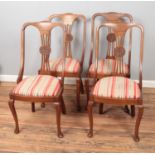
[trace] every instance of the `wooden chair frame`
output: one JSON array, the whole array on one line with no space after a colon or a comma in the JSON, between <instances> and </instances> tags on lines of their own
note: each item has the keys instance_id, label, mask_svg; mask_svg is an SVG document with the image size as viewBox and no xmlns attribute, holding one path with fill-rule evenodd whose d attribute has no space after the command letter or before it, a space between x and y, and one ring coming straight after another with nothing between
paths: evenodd
<instances>
[{"instance_id":1,"label":"wooden chair frame","mask_svg":"<svg viewBox=\"0 0 155 155\"><path fill-rule=\"evenodd\" d=\"M80 14L66 13L62 13L64 14L54 14L48 17L48 21L52 21L57 18L58 20L59 18L64 25L65 25L65 29L67 36L65 41L66 53L65 57L69 57L72 58L71 45L72 39L73 41L72 31L73 23L77 20L81 20L83 23L83 37L82 35L83 41L82 52L82 56L80 61L81 67L80 73L77 74L73 73L64 72L64 76L67 77L75 77L77 78L76 82L76 86L77 92L76 94L77 108L79 112L81 110L80 99L80 92L82 93L84 92L83 87L82 79L81 77L83 66L85 52L86 42L86 17L84 15ZM59 76L59 73L51 73L58 76Z\"/></svg>"},{"instance_id":2,"label":"wooden chair frame","mask_svg":"<svg viewBox=\"0 0 155 155\"><path fill-rule=\"evenodd\" d=\"M88 112L90 128L89 130L88 137L92 137L93 135L93 104L96 103L100 104L104 103L108 104L125 105L136 105L138 108L138 114L136 122L135 129L134 139L135 141L139 141L139 128L141 120L143 113L144 108L143 105L142 88L142 67L143 55L144 37L144 33L143 26L139 24L133 23L128 24L116 23L112 22L114 23L105 23L99 26L96 31L97 35L96 45L97 45L96 53L98 52L99 36L99 32L101 28L106 27L110 27L114 29L116 29L119 27L125 31L126 31L129 29L137 28L139 29L141 34L140 47L140 53L139 70L139 87L141 91L141 95L140 98L136 99L120 99L101 97L95 96L92 94L90 95L88 105ZM97 62L96 64L96 69L97 67ZM97 80L96 77L95 80Z\"/></svg>"},{"instance_id":3,"label":"wooden chair frame","mask_svg":"<svg viewBox=\"0 0 155 155\"><path fill-rule=\"evenodd\" d=\"M53 23L45 21L40 21L42 22L35 22L25 23L22 28L21 33L21 60L20 64L21 64L19 73L17 81L18 84L21 80L22 82L24 72L25 60L25 31L27 27L32 26L36 28L37 28L40 33L41 41L41 45L40 52L42 57L41 68L39 74L46 75L50 75L49 60L49 56L51 51L51 47L50 43L52 30L56 27L60 27L63 31L63 36L65 42L65 40L65 28L63 24L59 23ZM61 117L61 111L65 114L66 112L65 105L63 101L62 93L63 93L64 73L64 65L63 66L63 70L61 76L61 84L62 88L61 93L54 97L39 97L29 96L16 95L11 91L9 95L10 97L9 102L9 106L12 113L13 117L15 121L15 131L14 131L16 134L19 133L19 127L17 115L16 110L14 104L15 100L30 102L31 102L32 108L32 112L35 112L35 103L38 102L54 102L56 109L56 117L57 125L58 137L61 138L63 137L63 133L61 131L60 121ZM65 43L64 41L63 46L65 46ZM65 50L65 48L62 49Z\"/></svg>"},{"instance_id":4,"label":"wooden chair frame","mask_svg":"<svg viewBox=\"0 0 155 155\"><path fill-rule=\"evenodd\" d=\"M97 17L103 17L106 22L122 23L127 22L127 23L131 23L133 22L133 18L130 14L126 13L112 12L108 12L104 13L95 13L92 17L91 23L92 27L91 32L91 49L89 63L89 67L87 68L91 68L90 67L92 63L93 58L93 54L95 50L95 44L94 40L95 36L94 34L95 28L95 22ZM113 73L110 75L104 75L104 77L107 76L111 76L116 75L130 77L130 69L131 55L132 37L132 28L129 33L129 43L128 60L129 74L126 75L124 74L121 75L117 73ZM87 96L87 103L88 105L89 93L90 93L89 86L90 85L89 78L92 78L95 76L99 77L97 78L99 79L103 77L103 74L96 74L98 75L93 74L93 76L89 75L89 69L87 75L88 79L85 80L85 84ZM133 106L131 106L131 116L134 117L135 115L135 107ZM112 54L110 57L110 52L108 56L108 51L107 52L106 59L115 59L115 58ZM103 105L100 105L99 109L99 113L102 114L103 114ZM126 105L124 110L128 113L129 113L129 109ZM110 48L110 42L108 42L108 49ZM110 29L108 29L109 34L111 32L113 31ZM98 59L97 57L95 60L95 62L97 58ZM126 21L125 19L126 17ZM87 105L86 106L87 108Z\"/></svg>"}]
</instances>

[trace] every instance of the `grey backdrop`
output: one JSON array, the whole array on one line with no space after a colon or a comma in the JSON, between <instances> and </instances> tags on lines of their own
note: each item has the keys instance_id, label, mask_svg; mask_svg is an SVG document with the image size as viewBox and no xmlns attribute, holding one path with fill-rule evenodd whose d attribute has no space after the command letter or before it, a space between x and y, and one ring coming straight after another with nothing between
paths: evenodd
<instances>
[{"instance_id":1,"label":"grey backdrop","mask_svg":"<svg viewBox=\"0 0 155 155\"><path fill-rule=\"evenodd\" d=\"M81 1L77 2L0 2L0 75L17 75L19 70L20 54L20 33L21 27L24 22L31 21L39 21L46 18L50 15L54 13L60 13L69 12L85 14L87 18L87 38L86 51L84 65L84 71L86 71L88 66L88 62L90 53L90 34L91 24L90 19L93 14L97 12L106 12L110 11L125 12L132 14L135 20L143 25L145 30L144 58L143 69L143 80L155 80L155 25L155 2L106 2L102 1L98 2L84 2ZM25 75L33 74L37 73L40 63L40 56L38 50L39 41L41 41L37 37L37 31L32 29L32 30L27 32L26 55L26 66ZM132 62L131 66L132 77L136 78L137 69L138 63L138 47L137 45L139 40L138 37L133 39L133 47ZM76 27L79 34L75 39L74 56L78 58L80 57L80 46L81 41L79 38L81 33L80 28L81 26L77 24ZM53 57L59 56L60 52L59 44L54 44L54 49L52 52ZM61 42L60 37L55 35L57 41Z\"/></svg>"}]
</instances>

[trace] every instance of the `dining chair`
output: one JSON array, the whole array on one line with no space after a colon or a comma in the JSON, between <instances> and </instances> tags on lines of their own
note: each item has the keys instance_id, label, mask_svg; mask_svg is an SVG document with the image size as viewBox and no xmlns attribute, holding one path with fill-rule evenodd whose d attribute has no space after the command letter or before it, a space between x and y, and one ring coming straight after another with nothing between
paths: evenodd
<instances>
[{"instance_id":1,"label":"dining chair","mask_svg":"<svg viewBox=\"0 0 155 155\"><path fill-rule=\"evenodd\" d=\"M96 23L99 19L99 17L102 17L102 23L105 22L124 23L131 23L133 22L133 18L130 14L126 13L112 12L108 12L104 13L96 13L92 16L91 25L92 25L91 32L91 50L89 63L89 67L87 75L87 80L86 78L85 82L87 97L87 102L88 104L89 92L90 92L89 87L90 84L89 79L92 78L96 75L98 79L109 76L118 75L128 77L130 77L130 68L131 54L131 50L129 47L128 54L128 60L127 62L123 64L123 71L122 73L118 72L120 71L116 72L117 65L116 67L116 60L114 54L114 50L113 50L116 45L115 44L115 36L113 35L113 31L110 27L108 30L107 35L107 42L104 44L107 44L106 54L105 58L100 58L100 60L98 62L98 69L99 70L95 71L95 67L96 59L94 63L93 60L94 55L95 57L95 43L96 37L94 34L96 27ZM129 39L128 42L130 48L132 44L132 31L131 29L128 35L129 35ZM131 116L134 117L135 115L135 107L133 106L131 106ZM99 107L99 113L102 114L103 114L103 105L102 103ZM126 105L124 110L128 113L129 113L129 109ZM124 38L124 36L122 36L122 41Z\"/></svg>"},{"instance_id":2,"label":"dining chair","mask_svg":"<svg viewBox=\"0 0 155 155\"><path fill-rule=\"evenodd\" d=\"M8 103L14 119L15 123L15 134L19 133L19 127L17 115L14 103L16 102L14 101L21 101L30 102L32 106L32 112L35 112L35 103L45 102L48 103L52 103L55 105L56 109L57 134L59 138L62 138L63 136L61 129L60 121L61 117L61 111L65 114L66 112L65 105L63 101L63 97L62 95L63 91L64 73L64 69L62 69L61 79L59 79L55 77L50 75L50 71L49 58L51 51L51 43L52 31L57 27L61 28L64 40L65 40L65 29L63 24L59 23L54 23L43 21L39 21L41 22L33 22L25 23L22 28L21 33L21 63L20 70L17 81L17 85L10 91L9 98L10 98ZM40 70L38 75L30 76L26 78L23 79L24 70L25 66L25 32L28 27L33 27L37 29L40 35L41 43L41 45L39 49L41 56L41 65ZM63 64L65 63L65 59L63 59ZM62 50L65 50L64 46ZM62 68L64 68L64 65L62 65Z\"/></svg>"},{"instance_id":3,"label":"dining chair","mask_svg":"<svg viewBox=\"0 0 155 155\"><path fill-rule=\"evenodd\" d=\"M48 21L49 21L53 22L56 18L58 20L65 25L66 37L65 43L66 47L65 64L65 69L64 76L67 77L71 77L76 78L76 94L77 110L79 111L81 110L80 99L80 92L82 93L84 92L83 87L82 79L81 76L83 68L84 57L86 40L86 18L85 16L81 14L65 13L59 14L54 14L48 17ZM83 32L82 36L79 37L82 38L82 52L79 51L79 48L75 49L77 50L75 51L72 50L72 46L74 46L73 41L77 37L72 31L73 28L75 24L73 24L77 21L82 22L83 24ZM55 76L59 76L61 73L62 60L63 59L60 58L56 59L50 60L50 67L51 73L57 75ZM77 52L82 55L79 61L78 59L73 57L73 55L76 51ZM78 35L80 35L79 32Z\"/></svg>"},{"instance_id":4,"label":"dining chair","mask_svg":"<svg viewBox=\"0 0 155 155\"><path fill-rule=\"evenodd\" d=\"M88 135L90 137L94 136L93 135L93 104L95 103L100 104L104 103L108 104L112 104L117 106L130 105L135 105L138 109L137 117L135 127L134 139L135 141L139 141L139 128L144 108L143 104L142 83L142 71L143 51L144 33L143 26L139 24L133 23L125 23L109 22L105 22L97 28L96 35L96 55L95 53L96 61L95 68L98 69L98 58L97 60L99 49L99 34L101 30L111 28L109 29L113 29L113 36L116 43L116 45L113 50L117 65L117 71L119 71L121 75L122 74L124 70L123 69L123 57L125 56L126 50L125 46L124 45L124 40L120 39L127 34L131 29L135 29L139 30L140 34L140 43L139 64L139 82L137 82L128 77L116 75L107 77L104 77L99 80L98 81L97 74L94 78L94 81L96 81L92 89L89 97L88 106L89 123L90 127ZM137 38L138 42L139 38Z\"/></svg>"}]
</instances>

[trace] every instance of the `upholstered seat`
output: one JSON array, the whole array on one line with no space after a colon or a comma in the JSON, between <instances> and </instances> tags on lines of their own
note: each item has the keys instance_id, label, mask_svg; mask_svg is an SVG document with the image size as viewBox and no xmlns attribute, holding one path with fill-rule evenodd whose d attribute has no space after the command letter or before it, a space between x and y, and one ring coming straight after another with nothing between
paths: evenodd
<instances>
[{"instance_id":1,"label":"upholstered seat","mask_svg":"<svg viewBox=\"0 0 155 155\"><path fill-rule=\"evenodd\" d=\"M117 66L116 64L117 64L115 59L107 59L103 60L100 60L98 61L98 65L97 74L104 76L112 75L115 71ZM95 70L95 63L91 64L91 65L89 69L89 76L94 76ZM127 64L123 64L123 72L125 75L129 74L129 69Z\"/></svg>"},{"instance_id":2,"label":"upholstered seat","mask_svg":"<svg viewBox=\"0 0 155 155\"><path fill-rule=\"evenodd\" d=\"M70 73L79 73L80 71L80 62L78 60L70 58L66 58L65 61L65 72ZM50 63L50 70L54 72L62 72L62 65L63 61L62 58L57 58L59 59L51 60Z\"/></svg>"},{"instance_id":3,"label":"upholstered seat","mask_svg":"<svg viewBox=\"0 0 155 155\"><path fill-rule=\"evenodd\" d=\"M36 76L32 76L24 79L14 88L13 93L15 95L29 96L34 97L49 97L58 96L61 92L61 85L60 80L52 76L46 75L38 75Z\"/></svg>"},{"instance_id":4,"label":"upholstered seat","mask_svg":"<svg viewBox=\"0 0 155 155\"><path fill-rule=\"evenodd\" d=\"M100 97L112 98L125 99L136 99L140 98L140 90L139 86L135 81L128 78L122 77L113 76L111 77L106 77L99 80L96 84L93 90L93 95Z\"/></svg>"}]
</instances>

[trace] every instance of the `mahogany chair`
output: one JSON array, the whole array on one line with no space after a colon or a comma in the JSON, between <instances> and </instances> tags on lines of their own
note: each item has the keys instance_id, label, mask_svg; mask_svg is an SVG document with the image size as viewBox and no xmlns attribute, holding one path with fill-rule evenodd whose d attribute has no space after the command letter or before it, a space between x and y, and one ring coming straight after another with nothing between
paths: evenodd
<instances>
[{"instance_id":1,"label":"mahogany chair","mask_svg":"<svg viewBox=\"0 0 155 155\"><path fill-rule=\"evenodd\" d=\"M55 77L50 75L49 56L50 56L51 48L51 38L52 30L57 27L61 27L64 37L64 41L65 39L65 29L62 23L54 23L42 21L40 22L35 22L25 23L22 28L21 33L21 65L19 75L17 80L17 84L10 93L9 106L14 118L15 122L15 134L19 133L19 127L17 115L16 110L14 104L16 100L21 101L31 102L32 106L32 112L35 112L35 103L44 102L50 103L53 102L56 108L57 133L59 138L63 138L63 134L61 131L60 121L61 117L61 110L64 114L66 113L65 104L64 104L62 95L63 91L64 71L64 69L62 69L61 79L59 79ZM32 26L36 28L40 33L41 45L39 50L41 55L41 66L40 70L39 75L31 76L23 79L24 70L25 62L25 31L28 26ZM65 59L63 59L63 64L65 63ZM64 65L61 66L64 68Z\"/></svg>"},{"instance_id":2,"label":"mahogany chair","mask_svg":"<svg viewBox=\"0 0 155 155\"><path fill-rule=\"evenodd\" d=\"M95 69L95 65L96 59L94 63L93 62L93 58L95 55L95 43L96 37L94 34L96 26L97 18L101 16L103 20L101 21L105 22L124 23L131 23L133 22L133 18L130 14L124 13L112 12L108 12L106 13L97 13L92 16L92 20L91 39L91 52L90 56L89 67L87 75L88 79L85 80L86 91L87 95L87 101L88 101L90 89L89 91L89 79L95 77L96 75L98 79L109 76L118 75L124 76L126 77L130 77L130 68L131 54L131 50L129 47L128 54L128 62L123 64L123 72L121 73L116 71L117 65L116 67L116 62L114 54L115 42L115 37L112 32L114 31L110 28L108 29L107 40L107 44L106 57L99 60L98 63L98 68L97 72ZM130 30L129 35L129 40L128 44L130 48L132 44L132 30ZM135 115L135 110L134 106L131 106L131 116L134 117ZM101 104L99 108L99 113L102 114L103 112L103 104ZM125 110L128 114L129 112L128 106L125 106ZM122 39L124 39L124 36L122 36Z\"/></svg>"},{"instance_id":3,"label":"mahogany chair","mask_svg":"<svg viewBox=\"0 0 155 155\"><path fill-rule=\"evenodd\" d=\"M105 22L97 28L96 37L97 35L96 46L96 55L95 53L96 60L96 64L95 65L97 71L98 67L98 61L97 56L98 58L99 44L99 34L100 30L104 28L105 29L110 28L114 29L112 34L115 39L116 45L114 48L114 55L117 62L117 71L118 69L122 75L123 71L123 58L126 52L124 45L124 40L120 39L123 35L124 37L130 29L137 29L141 30L139 31L141 35L140 42L140 50L139 69L139 83L127 77L115 75L116 76L105 77L98 80L97 76L97 72L94 78L96 82L91 90L88 103L88 111L90 127L88 135L90 137L94 136L93 135L93 104L95 103L102 104L102 103L118 105L134 105L138 107L137 120L136 118L135 132L134 137L135 141L139 141L139 127L143 113L143 108L144 110L143 104L142 83L142 71L143 51L144 33L143 26L139 24L133 23L125 23L109 22Z\"/></svg>"},{"instance_id":4,"label":"mahogany chair","mask_svg":"<svg viewBox=\"0 0 155 155\"><path fill-rule=\"evenodd\" d=\"M83 93L83 85L81 77L83 66L85 49L86 39L86 18L84 15L78 14L69 13L66 13L62 14L55 14L48 17L48 20L52 22L53 22L54 19L59 19L61 23L62 23L65 25L66 37L65 43L66 51L65 59L66 59L65 69L64 76L67 77L74 77L77 79L76 82L76 86L77 92L76 90L77 110L79 111L81 110L80 99L80 92ZM71 47L74 37L77 37L75 35L73 36L72 30L74 25L75 21L79 21L78 20L83 22L83 32L82 41L83 39L82 52L81 59L79 60L73 58L73 52ZM59 76L61 73L62 59L60 58L54 60L50 60L50 68L51 72L57 76ZM78 48L76 52L80 52Z\"/></svg>"}]
</instances>

